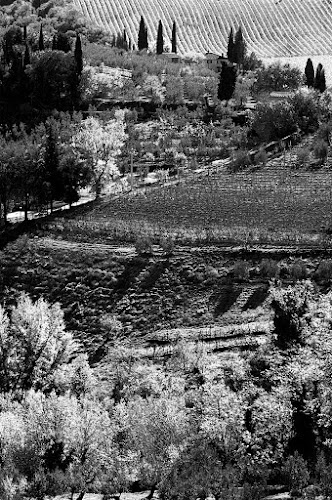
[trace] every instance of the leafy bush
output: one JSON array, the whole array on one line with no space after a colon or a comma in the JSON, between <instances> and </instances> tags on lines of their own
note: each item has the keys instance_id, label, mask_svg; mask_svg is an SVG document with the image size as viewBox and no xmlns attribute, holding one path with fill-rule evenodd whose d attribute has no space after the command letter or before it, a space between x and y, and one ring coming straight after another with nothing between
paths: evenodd
<instances>
[{"instance_id":1,"label":"leafy bush","mask_svg":"<svg viewBox=\"0 0 332 500\"><path fill-rule=\"evenodd\" d=\"M298 148L296 152L296 166L300 167L305 166L308 161L310 156L310 152L309 148L305 147L300 147L302 148Z\"/></svg>"},{"instance_id":2,"label":"leafy bush","mask_svg":"<svg viewBox=\"0 0 332 500\"><path fill-rule=\"evenodd\" d=\"M150 238L146 236L141 236L136 239L135 244L135 248L138 255L151 255L153 252L152 247L152 243Z\"/></svg>"},{"instance_id":3,"label":"leafy bush","mask_svg":"<svg viewBox=\"0 0 332 500\"><path fill-rule=\"evenodd\" d=\"M277 262L271 259L263 259L260 265L260 274L265 277L271 278L276 276L278 272L278 266Z\"/></svg>"},{"instance_id":4,"label":"leafy bush","mask_svg":"<svg viewBox=\"0 0 332 500\"><path fill-rule=\"evenodd\" d=\"M326 141L322 139L318 139L315 143L313 150L314 156L322 162L326 160L328 153L329 146L327 142Z\"/></svg>"},{"instance_id":5,"label":"leafy bush","mask_svg":"<svg viewBox=\"0 0 332 500\"><path fill-rule=\"evenodd\" d=\"M259 104L254 113L251 128L252 132L263 142L267 142L282 138L296 131L297 129L297 117L294 108L290 102L280 102L273 104Z\"/></svg>"},{"instance_id":6,"label":"leafy bush","mask_svg":"<svg viewBox=\"0 0 332 500\"><path fill-rule=\"evenodd\" d=\"M295 343L302 343L301 332L302 334L302 319L308 309L308 305L309 299L312 293L312 286L308 281L303 284L297 284L294 286L283 289L280 287L272 288L271 293L272 300L271 305L274 312L274 328L277 339L276 340L278 346L283 349Z\"/></svg>"},{"instance_id":7,"label":"leafy bush","mask_svg":"<svg viewBox=\"0 0 332 500\"><path fill-rule=\"evenodd\" d=\"M261 148L255 156L255 163L258 164L262 164L264 167L267 161L268 157L268 156L265 150Z\"/></svg>"},{"instance_id":8,"label":"leafy bush","mask_svg":"<svg viewBox=\"0 0 332 500\"><path fill-rule=\"evenodd\" d=\"M253 90L257 93L263 91L272 91L295 90L303 83L303 76L301 71L296 68L291 68L289 64L282 65L278 62L265 67L260 68L257 72L257 79Z\"/></svg>"},{"instance_id":9,"label":"leafy bush","mask_svg":"<svg viewBox=\"0 0 332 500\"><path fill-rule=\"evenodd\" d=\"M235 152L234 157L232 163L232 170L236 172L237 171L241 170L251 165L252 163L251 159L247 151L241 149Z\"/></svg>"},{"instance_id":10,"label":"leafy bush","mask_svg":"<svg viewBox=\"0 0 332 500\"><path fill-rule=\"evenodd\" d=\"M307 278L307 269L305 264L302 260L298 260L291 265L289 269L290 274L293 278L297 280L301 280Z\"/></svg>"},{"instance_id":11,"label":"leafy bush","mask_svg":"<svg viewBox=\"0 0 332 500\"><path fill-rule=\"evenodd\" d=\"M308 133L313 132L318 128L321 111L321 107L319 103L315 94L303 94L302 92L298 92L288 99L288 100L294 111L296 119L296 122L300 130L304 133Z\"/></svg>"},{"instance_id":12,"label":"leafy bush","mask_svg":"<svg viewBox=\"0 0 332 500\"><path fill-rule=\"evenodd\" d=\"M331 280L332 278L332 261L330 260L321 261L317 269L314 274L314 279L318 282L327 282Z\"/></svg>"},{"instance_id":13,"label":"leafy bush","mask_svg":"<svg viewBox=\"0 0 332 500\"><path fill-rule=\"evenodd\" d=\"M160 245L163 251L166 255L170 255L173 254L175 246L174 240L173 239L171 235L163 235L160 240Z\"/></svg>"},{"instance_id":14,"label":"leafy bush","mask_svg":"<svg viewBox=\"0 0 332 500\"><path fill-rule=\"evenodd\" d=\"M301 455L296 451L293 456L289 456L283 468L283 472L285 477L286 482L290 489L292 495L300 495L303 489L309 482L309 474L307 464Z\"/></svg>"},{"instance_id":15,"label":"leafy bush","mask_svg":"<svg viewBox=\"0 0 332 500\"><path fill-rule=\"evenodd\" d=\"M234 278L240 279L240 280L248 278L249 273L248 264L244 261L240 261L234 264L233 272Z\"/></svg>"}]
</instances>

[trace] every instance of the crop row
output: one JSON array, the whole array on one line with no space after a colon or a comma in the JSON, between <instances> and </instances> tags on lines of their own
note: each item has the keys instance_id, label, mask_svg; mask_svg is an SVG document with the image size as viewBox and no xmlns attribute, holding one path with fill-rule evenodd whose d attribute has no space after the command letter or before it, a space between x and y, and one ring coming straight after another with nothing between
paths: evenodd
<instances>
[{"instance_id":1,"label":"crop row","mask_svg":"<svg viewBox=\"0 0 332 500\"><path fill-rule=\"evenodd\" d=\"M332 30L332 8L330 3L323 0L285 0L278 2L263 0L99 0L75 0L76 6L91 20L112 33L122 32L125 28L132 41L136 44L140 15L144 16L148 29L150 40L150 47L154 47L154 43L158 21L162 20L166 36L170 39L173 20L177 20L178 32L178 48L180 52L226 52L228 35L231 25L235 30L241 24L249 51L254 51L261 57L318 54L326 54L330 52L330 42Z\"/></svg>"},{"instance_id":2,"label":"crop row","mask_svg":"<svg viewBox=\"0 0 332 500\"><path fill-rule=\"evenodd\" d=\"M107 205L79 217L66 220L63 225L64 236L68 233L70 238L76 236L78 240L89 241L105 241L119 237L126 241L133 241L138 234L145 234L155 239L167 230L179 241L184 243L204 241L210 238L209 242L232 241L243 242L243 239L250 231L252 242L295 242L321 244L321 239L325 237L325 228L331 227L332 189L332 179L329 171L293 171L281 168L276 170L264 169L254 172L240 172L235 174L221 173L206 175L201 178L185 179L181 182L155 188L147 193L142 193L109 201Z\"/></svg>"}]
</instances>

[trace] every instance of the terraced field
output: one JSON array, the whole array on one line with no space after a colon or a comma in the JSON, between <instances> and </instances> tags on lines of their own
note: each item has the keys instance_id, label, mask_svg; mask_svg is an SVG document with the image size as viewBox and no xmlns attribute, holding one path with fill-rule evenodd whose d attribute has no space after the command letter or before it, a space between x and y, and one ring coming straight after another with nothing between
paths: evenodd
<instances>
[{"instance_id":1,"label":"terraced field","mask_svg":"<svg viewBox=\"0 0 332 500\"><path fill-rule=\"evenodd\" d=\"M324 168L313 171L284 168L280 165L282 160L275 160L276 163L256 171L245 171L234 173L220 169L213 171L206 170L191 177L184 177L175 182L116 198L105 199L104 203L79 215L67 215L54 227L50 225L51 229L60 235L67 234L79 241L87 242L134 241L138 235L149 235L156 242L164 232L170 233L178 243L185 244L244 244L247 240L254 244L296 244L320 246L327 243L325 229L331 227L332 189L332 179L330 170Z\"/></svg>"},{"instance_id":2,"label":"terraced field","mask_svg":"<svg viewBox=\"0 0 332 500\"><path fill-rule=\"evenodd\" d=\"M131 39L136 45L140 15L144 16L148 29L150 48L154 47L158 21L162 20L165 30L166 42L169 43L173 20L177 21L178 49L181 53L194 51L200 53L209 51L226 52L228 34L231 26L235 29L241 24L249 51L254 51L261 57L299 56L331 53L332 18L332 4L325 0L155 0L74 0L75 4L83 13L88 18L112 33L117 33L125 28Z\"/></svg>"}]
</instances>

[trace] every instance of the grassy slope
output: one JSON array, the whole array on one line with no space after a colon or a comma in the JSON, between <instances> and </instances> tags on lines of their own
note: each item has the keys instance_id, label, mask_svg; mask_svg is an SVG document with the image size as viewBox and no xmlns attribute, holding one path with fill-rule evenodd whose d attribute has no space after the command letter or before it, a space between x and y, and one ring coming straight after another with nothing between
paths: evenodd
<instances>
[{"instance_id":1,"label":"grassy slope","mask_svg":"<svg viewBox=\"0 0 332 500\"><path fill-rule=\"evenodd\" d=\"M332 4L323 0L284 0L278 2L272 0L113 0L74 0L76 5L86 16L112 33L121 32L125 28L131 39L136 44L140 16L143 15L147 23L150 40L150 47L154 48L158 21L161 19L164 25L166 42L169 43L173 20L177 20L178 32L178 48L180 52L194 51L203 53L207 51L226 52L228 35L231 25L235 30L241 24L249 51L254 51L261 57L300 55L329 54L331 50L332 16Z\"/></svg>"},{"instance_id":2,"label":"grassy slope","mask_svg":"<svg viewBox=\"0 0 332 500\"><path fill-rule=\"evenodd\" d=\"M64 309L67 326L82 343L93 359L98 359L104 352L112 338L108 322L113 315L123 323L125 335L131 337L136 346L162 346L166 341L183 335L189 338L204 338L220 350L227 350L240 346L256 345L257 335L266 331L266 324L272 318L266 304L270 275L263 270L259 258L249 258L244 262L240 257L226 256L217 250L207 254L203 251L189 252L176 252L174 256L166 258L161 255L145 258L129 255L117 255L111 250L107 251L106 246L72 247L68 248L65 241L57 240L58 245L44 245L44 238L23 239L7 246L1 256L0 288L1 292L0 300L5 299L8 306L20 291L28 292L34 299L43 296L51 302L59 301ZM291 267L294 263L294 258L282 258L278 264L285 277L292 282ZM308 260L306 264L307 271L312 274L317 264ZM253 325L249 332L247 324ZM251 336L253 330L258 333Z\"/></svg>"}]
</instances>

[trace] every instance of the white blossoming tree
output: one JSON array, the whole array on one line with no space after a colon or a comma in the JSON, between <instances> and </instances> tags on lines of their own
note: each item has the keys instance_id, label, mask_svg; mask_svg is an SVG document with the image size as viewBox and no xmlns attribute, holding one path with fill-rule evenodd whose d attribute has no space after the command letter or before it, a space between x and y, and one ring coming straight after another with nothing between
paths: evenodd
<instances>
[{"instance_id":1,"label":"white blossoming tree","mask_svg":"<svg viewBox=\"0 0 332 500\"><path fill-rule=\"evenodd\" d=\"M125 132L124 113L119 111L114 119L110 120L104 124L95 117L90 117L83 121L78 133L74 137L73 142L73 146L80 157L82 161L86 162L90 170L93 188L98 199L103 188L110 180L119 176L119 171L116 165L116 158L120 152L126 136Z\"/></svg>"}]
</instances>

